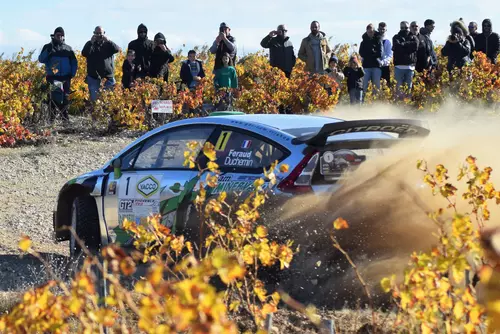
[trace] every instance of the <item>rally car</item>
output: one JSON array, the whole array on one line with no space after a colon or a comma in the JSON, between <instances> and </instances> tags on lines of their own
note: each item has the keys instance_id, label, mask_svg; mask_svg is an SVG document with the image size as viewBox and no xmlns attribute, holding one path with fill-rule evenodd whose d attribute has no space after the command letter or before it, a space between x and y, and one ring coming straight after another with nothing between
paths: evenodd
<instances>
[{"instance_id":1,"label":"rally car","mask_svg":"<svg viewBox=\"0 0 500 334\"><path fill-rule=\"evenodd\" d=\"M73 236L64 226L71 226L87 247L95 249L107 244L117 242L126 246L130 241L130 236L121 228L125 218L140 223L152 214L161 214L163 224L171 228L174 233L181 233L192 210L192 203L198 189L199 169L184 166L184 153L189 142L198 141L198 160L202 166L207 161L200 149L207 142L214 144L221 173L216 188L210 190L209 196L215 196L224 190L228 193L252 191L254 180L263 176L263 171L275 161L289 166L289 170L278 177L278 181L273 187L273 196L289 197L294 195L315 192L319 194L336 190L338 181L370 156L390 147L402 138L425 138L430 131L421 121L405 119L385 119L346 121L332 117L309 115L247 114L236 112L218 112L207 117L193 118L172 122L146 133L126 147L99 169L77 177L67 182L60 190L54 212L53 223L56 241L70 240L70 254L74 255L82 251Z\"/></svg>"}]
</instances>

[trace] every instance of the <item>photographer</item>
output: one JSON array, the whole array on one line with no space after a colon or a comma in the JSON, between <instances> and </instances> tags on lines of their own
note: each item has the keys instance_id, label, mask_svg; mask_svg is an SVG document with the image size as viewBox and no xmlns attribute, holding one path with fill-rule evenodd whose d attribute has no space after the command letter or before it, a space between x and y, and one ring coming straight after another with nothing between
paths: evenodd
<instances>
[{"instance_id":1,"label":"photographer","mask_svg":"<svg viewBox=\"0 0 500 334\"><path fill-rule=\"evenodd\" d=\"M226 53L228 53L230 57L230 64L235 65L236 61L237 49L236 44L236 40L230 33L231 29L225 24L227 23L221 22L219 29L219 33L210 49L210 53L215 54L214 72L223 66L222 60L222 56Z\"/></svg>"},{"instance_id":2,"label":"photographer","mask_svg":"<svg viewBox=\"0 0 500 334\"><path fill-rule=\"evenodd\" d=\"M471 48L470 44L461 28L455 26L452 30L452 34L449 36L447 41L441 52L443 56L448 57L448 62L447 69L450 73L456 67L460 69L471 61L469 56Z\"/></svg>"},{"instance_id":3,"label":"photographer","mask_svg":"<svg viewBox=\"0 0 500 334\"><path fill-rule=\"evenodd\" d=\"M287 78L290 78L292 70L296 63L296 57L294 53L294 47L287 34L287 29L284 24L280 24L277 29L272 31L262 39L260 45L264 48L268 48L270 51L270 62L271 66L276 67L282 70Z\"/></svg>"},{"instance_id":4,"label":"photographer","mask_svg":"<svg viewBox=\"0 0 500 334\"><path fill-rule=\"evenodd\" d=\"M71 83L71 79L76 75L78 63L74 52L70 46L65 43L65 34L62 27L58 27L51 36L51 42L43 46L42 50L38 58L38 62L45 64L46 78L47 82L52 83L56 80L63 82L64 93L69 94ZM68 116L67 111L63 111L63 118L68 121ZM63 106L67 105L68 101L64 98L63 102Z\"/></svg>"},{"instance_id":5,"label":"photographer","mask_svg":"<svg viewBox=\"0 0 500 334\"><path fill-rule=\"evenodd\" d=\"M168 82L169 72L169 65L167 65L175 60L170 50L167 46L165 36L161 33L157 33L154 38L154 46L153 53L151 59L151 63L149 71L149 76L152 78L162 78L166 82Z\"/></svg>"},{"instance_id":6,"label":"photographer","mask_svg":"<svg viewBox=\"0 0 500 334\"><path fill-rule=\"evenodd\" d=\"M108 89L114 87L115 83L114 72L114 54L120 52L120 47L106 37L105 32L102 27L98 26L95 29L90 41L87 42L83 48L81 55L87 59L87 72L86 83L87 81L91 101L95 101L103 79L106 79L105 86Z\"/></svg>"}]
</instances>

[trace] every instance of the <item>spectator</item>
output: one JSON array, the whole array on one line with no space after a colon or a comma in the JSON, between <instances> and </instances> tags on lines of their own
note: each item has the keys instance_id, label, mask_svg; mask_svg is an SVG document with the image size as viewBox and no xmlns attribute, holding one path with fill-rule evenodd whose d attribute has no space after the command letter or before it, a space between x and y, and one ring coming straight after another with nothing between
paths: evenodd
<instances>
[{"instance_id":1,"label":"spectator","mask_svg":"<svg viewBox=\"0 0 500 334\"><path fill-rule=\"evenodd\" d=\"M419 42L417 37L409 31L409 25L407 21L402 21L400 24L400 32L393 37L393 45L395 73L396 87L399 90L402 85L406 84L410 91L412 88L412 81L417 60L417 53Z\"/></svg>"},{"instance_id":2,"label":"spectator","mask_svg":"<svg viewBox=\"0 0 500 334\"><path fill-rule=\"evenodd\" d=\"M311 33L307 37L302 40L298 53L298 58L305 62L306 64L305 68L308 72L313 73L323 74L328 65L328 63L331 52L325 33L320 31L320 25L318 21L313 21L310 26Z\"/></svg>"},{"instance_id":3,"label":"spectator","mask_svg":"<svg viewBox=\"0 0 500 334\"><path fill-rule=\"evenodd\" d=\"M380 87L381 71L381 59L383 51L382 40L380 35L374 28L373 24L369 24L366 28L366 32L362 36L362 41L360 45L359 52L362 59L362 65L364 69L364 76L363 91L367 92L370 80L376 88L377 92Z\"/></svg>"},{"instance_id":4,"label":"spectator","mask_svg":"<svg viewBox=\"0 0 500 334\"><path fill-rule=\"evenodd\" d=\"M430 36L435 28L435 22L431 19L427 19L424 23L424 27L420 28L419 41L419 54L417 54L417 60L416 69L418 72L422 72L426 70L430 73L437 65L437 58L432 40Z\"/></svg>"},{"instance_id":5,"label":"spectator","mask_svg":"<svg viewBox=\"0 0 500 334\"><path fill-rule=\"evenodd\" d=\"M420 29L418 24L415 20L410 23L410 32L416 36L419 42L418 44L417 55L417 61L415 66L415 70L418 72L422 72L423 70L424 65L426 61L425 50L425 40L424 36L420 34Z\"/></svg>"},{"instance_id":6,"label":"spectator","mask_svg":"<svg viewBox=\"0 0 500 334\"><path fill-rule=\"evenodd\" d=\"M358 59L356 55L352 55L349 60L349 64L344 69L344 74L347 79L347 89L349 93L350 99L350 104L361 104L363 100L363 80L364 72L363 68Z\"/></svg>"},{"instance_id":7,"label":"spectator","mask_svg":"<svg viewBox=\"0 0 500 334\"><path fill-rule=\"evenodd\" d=\"M475 48L475 41L473 37L469 34L469 31L462 18L461 18L457 21L455 21L450 24L451 28L450 29L450 34L453 35L453 29L456 27L460 28L464 34L465 38L469 41L470 47L470 51L469 58L473 59L472 58L472 53Z\"/></svg>"},{"instance_id":8,"label":"spectator","mask_svg":"<svg viewBox=\"0 0 500 334\"><path fill-rule=\"evenodd\" d=\"M103 79L106 79L105 86L106 89L110 89L114 87L115 83L114 72L114 55L120 51L120 47L106 37L105 32L101 26L97 26L95 29L90 41L85 44L82 51L82 56L87 59L87 74L86 81L88 86L90 98L91 101L95 101Z\"/></svg>"},{"instance_id":9,"label":"spectator","mask_svg":"<svg viewBox=\"0 0 500 334\"><path fill-rule=\"evenodd\" d=\"M474 57L473 52L476 51L477 38L479 35L477 22L471 21L468 27L470 36L473 38L474 42L474 47L472 47L471 54L470 59L471 57L471 61Z\"/></svg>"},{"instance_id":10,"label":"spectator","mask_svg":"<svg viewBox=\"0 0 500 334\"><path fill-rule=\"evenodd\" d=\"M386 38L387 26L386 22L380 22L378 27L378 31L380 35L382 42L383 47L383 51L381 59L381 79L385 79L388 87L392 87L391 78L390 65L392 60L393 54L392 47L392 43L390 39Z\"/></svg>"},{"instance_id":11,"label":"spectator","mask_svg":"<svg viewBox=\"0 0 500 334\"><path fill-rule=\"evenodd\" d=\"M451 72L455 67L460 69L466 64L470 62L470 48L471 48L469 40L465 36L463 30L456 25L452 30L452 34L448 38L447 42L441 51L443 56L448 57L447 71Z\"/></svg>"},{"instance_id":12,"label":"spectator","mask_svg":"<svg viewBox=\"0 0 500 334\"><path fill-rule=\"evenodd\" d=\"M238 86L238 80L236 71L234 67L230 63L231 60L229 52L222 55L222 64L223 66L215 71L214 83L216 90L223 88L231 88L236 89Z\"/></svg>"},{"instance_id":13,"label":"spectator","mask_svg":"<svg viewBox=\"0 0 500 334\"><path fill-rule=\"evenodd\" d=\"M128 45L128 49L131 49L135 51L135 62L137 73L137 78L143 78L147 76L149 72L150 63L154 47L153 41L148 39L147 35L148 31L147 27L143 24L140 24L137 29L138 39L131 41Z\"/></svg>"},{"instance_id":14,"label":"spectator","mask_svg":"<svg viewBox=\"0 0 500 334\"><path fill-rule=\"evenodd\" d=\"M332 55L329 61L329 66L326 70L327 75L334 79L338 86L337 90L340 90L342 86L342 83L345 77L343 73L343 72L338 69L338 58L334 55ZM330 88L329 93L331 96L331 90Z\"/></svg>"},{"instance_id":15,"label":"spectator","mask_svg":"<svg viewBox=\"0 0 500 334\"><path fill-rule=\"evenodd\" d=\"M262 47L270 50L270 65L278 68L282 70L287 78L290 78L292 70L296 63L296 57L294 52L294 48L292 43L287 35L287 30L286 25L282 24L277 27L277 30L272 31L262 39L261 44Z\"/></svg>"},{"instance_id":16,"label":"spectator","mask_svg":"<svg viewBox=\"0 0 500 334\"><path fill-rule=\"evenodd\" d=\"M215 55L214 72L223 66L222 58L225 53L228 53L230 56L230 64L235 66L236 62L237 50L236 41L235 37L230 34L231 30L229 26L225 22L221 22L219 29L219 35L217 36L210 49L210 52Z\"/></svg>"},{"instance_id":17,"label":"spectator","mask_svg":"<svg viewBox=\"0 0 500 334\"><path fill-rule=\"evenodd\" d=\"M127 53L127 57L124 61L122 67L122 73L123 71L122 80L122 84L125 90L126 89L130 89L134 84L135 79L137 74L137 68L134 62L135 58L135 51L130 49L129 49Z\"/></svg>"},{"instance_id":18,"label":"spectator","mask_svg":"<svg viewBox=\"0 0 500 334\"><path fill-rule=\"evenodd\" d=\"M482 33L477 36L477 42L475 50L479 52L483 52L490 60L494 64L496 64L498 56L500 52L500 45L499 34L492 32L492 24L490 19L485 19L482 23Z\"/></svg>"},{"instance_id":19,"label":"spectator","mask_svg":"<svg viewBox=\"0 0 500 334\"><path fill-rule=\"evenodd\" d=\"M149 76L152 78L162 78L166 82L168 82L169 72L169 63L173 62L174 58L170 50L166 45L166 40L164 35L160 32L155 35L154 40L154 47L150 65Z\"/></svg>"},{"instance_id":20,"label":"spectator","mask_svg":"<svg viewBox=\"0 0 500 334\"><path fill-rule=\"evenodd\" d=\"M180 72L180 76L182 83L186 85L190 90L196 87L201 79L205 77L205 73L203 67L203 63L199 60L196 59L196 51L190 50L188 53L188 59L183 62L181 68Z\"/></svg>"},{"instance_id":21,"label":"spectator","mask_svg":"<svg viewBox=\"0 0 500 334\"><path fill-rule=\"evenodd\" d=\"M45 45L44 45L38 58L38 62L45 64L46 78L46 82L53 84L55 80L63 82L63 89L66 94L69 94L71 85L71 79L76 75L78 63L74 52L71 47L65 43L65 34L62 27L57 27L51 37L51 42ZM62 117L65 121L69 121L67 108L64 108ZM61 106L64 107L70 102L65 97Z\"/></svg>"}]
</instances>

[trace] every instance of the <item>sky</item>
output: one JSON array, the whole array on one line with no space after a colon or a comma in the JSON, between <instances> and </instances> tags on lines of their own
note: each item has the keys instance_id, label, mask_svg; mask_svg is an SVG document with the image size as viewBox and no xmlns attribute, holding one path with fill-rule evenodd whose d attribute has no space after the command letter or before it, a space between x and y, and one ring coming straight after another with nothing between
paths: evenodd
<instances>
[{"instance_id":1,"label":"sky","mask_svg":"<svg viewBox=\"0 0 500 334\"><path fill-rule=\"evenodd\" d=\"M288 33L297 53L301 40L309 34L310 23L314 20L320 21L320 27L332 40L332 44L344 43L359 44L367 24L385 21L388 25L388 37L398 33L399 22L405 20L409 22L416 20L421 26L428 17L436 21L436 27L431 39L440 44L445 42L451 21L463 17L466 23L473 20L479 23L485 18L491 18L494 32L500 24L500 1L478 0L433 1L424 5L423 1L391 0L321 0L311 1L287 0L239 0L225 1L192 0L184 1L146 0L103 0L99 1L51 0L3 0L0 18L0 53L9 58L23 47L26 51L35 50L36 56L43 45L50 42L50 36L59 25L65 29L66 43L76 50L80 50L91 37L95 26L102 25L107 36L125 50L129 42L137 37L137 26L143 22L149 29L148 37L152 40L158 31L166 35L167 45L175 52L182 48L184 54L195 45L212 44L221 22L226 22L231 28L231 34L237 39L238 55L242 55L261 50L260 40L282 22L288 25Z\"/></svg>"}]
</instances>

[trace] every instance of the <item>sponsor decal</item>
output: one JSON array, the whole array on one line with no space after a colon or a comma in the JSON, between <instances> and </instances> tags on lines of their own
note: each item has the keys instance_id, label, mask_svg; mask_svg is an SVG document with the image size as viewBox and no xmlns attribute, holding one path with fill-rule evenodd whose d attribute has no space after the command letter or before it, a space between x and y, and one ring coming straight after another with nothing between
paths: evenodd
<instances>
[{"instance_id":1,"label":"sponsor decal","mask_svg":"<svg viewBox=\"0 0 500 334\"><path fill-rule=\"evenodd\" d=\"M251 151L247 152L242 152L236 151L233 149L231 149L226 157L224 161L224 166L229 166L248 167L253 167L252 153Z\"/></svg>"},{"instance_id":2,"label":"sponsor decal","mask_svg":"<svg viewBox=\"0 0 500 334\"><path fill-rule=\"evenodd\" d=\"M207 187L207 191L209 195L213 195L225 192L229 193L234 192L250 192L254 190L254 181L260 176L240 176L234 180L232 176L220 176L218 180L218 185L214 188ZM269 186L269 182L265 182L262 188L265 189Z\"/></svg>"},{"instance_id":3,"label":"sponsor decal","mask_svg":"<svg viewBox=\"0 0 500 334\"><path fill-rule=\"evenodd\" d=\"M153 195L158 191L161 183L152 176L147 176L138 182L136 187L139 194L140 194L144 197L147 198Z\"/></svg>"},{"instance_id":4,"label":"sponsor decal","mask_svg":"<svg viewBox=\"0 0 500 334\"><path fill-rule=\"evenodd\" d=\"M244 140L242 144L241 148L246 149L250 148L251 146L252 141L250 140Z\"/></svg>"},{"instance_id":5,"label":"sponsor decal","mask_svg":"<svg viewBox=\"0 0 500 334\"><path fill-rule=\"evenodd\" d=\"M116 194L116 190L117 182L115 181L111 181L113 182L110 182L108 189L108 194L110 195L114 195Z\"/></svg>"},{"instance_id":6,"label":"sponsor decal","mask_svg":"<svg viewBox=\"0 0 500 334\"><path fill-rule=\"evenodd\" d=\"M344 172L349 171L358 166L364 161L366 160L366 156L362 156L358 155L354 152L349 150L340 150L334 152L330 151L326 151L321 157L320 162L320 173L325 176L329 176L339 178Z\"/></svg>"},{"instance_id":7,"label":"sponsor decal","mask_svg":"<svg viewBox=\"0 0 500 334\"><path fill-rule=\"evenodd\" d=\"M133 212L134 200L126 199L124 200L120 200L119 205L119 212Z\"/></svg>"},{"instance_id":8,"label":"sponsor decal","mask_svg":"<svg viewBox=\"0 0 500 334\"><path fill-rule=\"evenodd\" d=\"M415 128L410 125L400 124L402 125L381 125L361 126L348 128L334 131L329 134L332 135L336 135L355 132L366 132L370 131L391 132L401 134L406 134L415 135L419 133L418 129Z\"/></svg>"}]
</instances>

